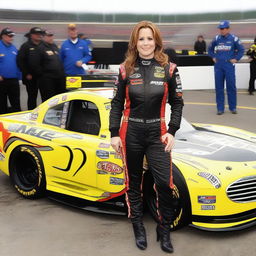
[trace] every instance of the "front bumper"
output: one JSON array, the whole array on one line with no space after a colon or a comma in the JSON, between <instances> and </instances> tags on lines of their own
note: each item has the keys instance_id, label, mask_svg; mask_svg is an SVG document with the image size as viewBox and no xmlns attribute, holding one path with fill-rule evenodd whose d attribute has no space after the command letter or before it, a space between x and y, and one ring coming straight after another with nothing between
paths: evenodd
<instances>
[{"instance_id":1,"label":"front bumper","mask_svg":"<svg viewBox=\"0 0 256 256\"><path fill-rule=\"evenodd\" d=\"M240 213L231 215L217 216L207 216L193 215L192 218L192 222L191 226L201 230L210 231L232 231L245 229L256 225L256 209L251 210Z\"/></svg>"}]
</instances>

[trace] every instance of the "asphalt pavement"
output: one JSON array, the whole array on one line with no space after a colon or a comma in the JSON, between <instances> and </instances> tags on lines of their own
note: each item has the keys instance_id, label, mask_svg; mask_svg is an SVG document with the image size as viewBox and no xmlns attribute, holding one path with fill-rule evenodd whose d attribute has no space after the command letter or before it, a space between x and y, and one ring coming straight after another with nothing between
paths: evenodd
<instances>
[{"instance_id":1,"label":"asphalt pavement","mask_svg":"<svg viewBox=\"0 0 256 256\"><path fill-rule=\"evenodd\" d=\"M156 241L155 223L148 213L145 214L145 223L148 239L148 249L142 252L135 246L131 224L126 217L105 215L88 212L68 207L46 198L38 200L28 200L23 198L11 187L8 177L1 173L0 175L0 256L7 256L88 256L110 256L114 255L125 256L146 255L151 256L167 254L162 252L159 245ZM173 255L178 256L220 256L255 256L256 226L246 230L234 232L210 232L200 231L188 226L171 233L175 251ZM184 117L191 122L208 123L232 126L251 131L256 133L256 95L250 96L244 91L238 91L238 114L232 114L226 109L225 115L217 116L216 112L214 91L184 91L185 106L184 111ZM26 92L22 86L22 109L26 110Z\"/></svg>"}]
</instances>

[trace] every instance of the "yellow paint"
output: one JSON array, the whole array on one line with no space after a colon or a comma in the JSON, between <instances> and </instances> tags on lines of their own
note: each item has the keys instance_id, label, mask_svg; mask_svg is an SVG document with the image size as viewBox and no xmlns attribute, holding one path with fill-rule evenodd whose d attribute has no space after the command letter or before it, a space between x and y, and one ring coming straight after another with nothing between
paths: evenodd
<instances>
[{"instance_id":1,"label":"yellow paint","mask_svg":"<svg viewBox=\"0 0 256 256\"><path fill-rule=\"evenodd\" d=\"M83 80L81 76L73 76L71 77L66 77L66 88L70 89L73 88L81 88L83 82L88 83L105 83L103 82L109 83L107 82L112 83L110 82L114 83L116 81L107 79L90 80Z\"/></svg>"}]
</instances>

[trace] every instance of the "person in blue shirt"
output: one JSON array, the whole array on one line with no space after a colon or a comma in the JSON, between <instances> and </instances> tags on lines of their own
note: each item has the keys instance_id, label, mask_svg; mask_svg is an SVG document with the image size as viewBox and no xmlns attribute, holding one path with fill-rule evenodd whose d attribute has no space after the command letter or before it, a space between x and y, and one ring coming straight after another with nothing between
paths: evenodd
<instances>
[{"instance_id":1,"label":"person in blue shirt","mask_svg":"<svg viewBox=\"0 0 256 256\"><path fill-rule=\"evenodd\" d=\"M83 75L87 72L85 72L86 67L86 63L90 61L92 57L86 41L78 38L78 34L77 29L75 24L69 24L68 27L68 34L69 38L65 41L63 43L61 47L60 54L62 60L64 65L65 74L68 75Z\"/></svg>"},{"instance_id":2,"label":"person in blue shirt","mask_svg":"<svg viewBox=\"0 0 256 256\"><path fill-rule=\"evenodd\" d=\"M244 53L244 48L240 40L236 35L230 34L230 22L226 20L221 21L218 27L221 33L215 37L209 46L208 51L209 56L213 59L214 63L215 81L215 85L217 108L217 114L221 116L224 112L225 108L224 82L226 79L226 86L227 94L229 109L233 114L237 114L237 108L236 110L237 102L237 94L235 76L235 63L241 59Z\"/></svg>"},{"instance_id":3,"label":"person in blue shirt","mask_svg":"<svg viewBox=\"0 0 256 256\"><path fill-rule=\"evenodd\" d=\"M1 38L0 43L0 114L4 114L9 112L8 108L7 99L8 97L11 107L11 111L14 112L21 111L20 102L20 93L19 82L20 72L18 68L16 63L17 51L16 47L12 44L15 33L9 28L5 28L1 31L0 38Z\"/></svg>"}]
</instances>

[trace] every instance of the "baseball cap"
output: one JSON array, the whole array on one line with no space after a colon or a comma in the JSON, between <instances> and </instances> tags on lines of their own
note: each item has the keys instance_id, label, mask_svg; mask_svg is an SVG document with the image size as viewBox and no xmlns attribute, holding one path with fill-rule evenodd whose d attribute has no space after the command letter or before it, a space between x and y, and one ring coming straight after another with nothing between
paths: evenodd
<instances>
[{"instance_id":1,"label":"baseball cap","mask_svg":"<svg viewBox=\"0 0 256 256\"><path fill-rule=\"evenodd\" d=\"M76 28L76 24L72 23L68 24L68 29L71 30L75 30Z\"/></svg>"},{"instance_id":2,"label":"baseball cap","mask_svg":"<svg viewBox=\"0 0 256 256\"><path fill-rule=\"evenodd\" d=\"M32 29L31 27L29 34L44 34L44 30L39 27L33 27Z\"/></svg>"},{"instance_id":3,"label":"baseball cap","mask_svg":"<svg viewBox=\"0 0 256 256\"><path fill-rule=\"evenodd\" d=\"M1 36L4 35L13 36L16 34L9 28L4 28L1 32L0 36L1 34Z\"/></svg>"},{"instance_id":4,"label":"baseball cap","mask_svg":"<svg viewBox=\"0 0 256 256\"><path fill-rule=\"evenodd\" d=\"M227 20L224 20L220 21L220 22L218 26L219 29L229 28L230 26L230 22Z\"/></svg>"},{"instance_id":5,"label":"baseball cap","mask_svg":"<svg viewBox=\"0 0 256 256\"><path fill-rule=\"evenodd\" d=\"M53 36L55 34L53 32L46 30L45 32L45 36Z\"/></svg>"},{"instance_id":6,"label":"baseball cap","mask_svg":"<svg viewBox=\"0 0 256 256\"><path fill-rule=\"evenodd\" d=\"M39 27L32 27L29 32L24 35L27 37L28 37L32 34L42 34L42 35L46 32L44 30Z\"/></svg>"}]
</instances>

